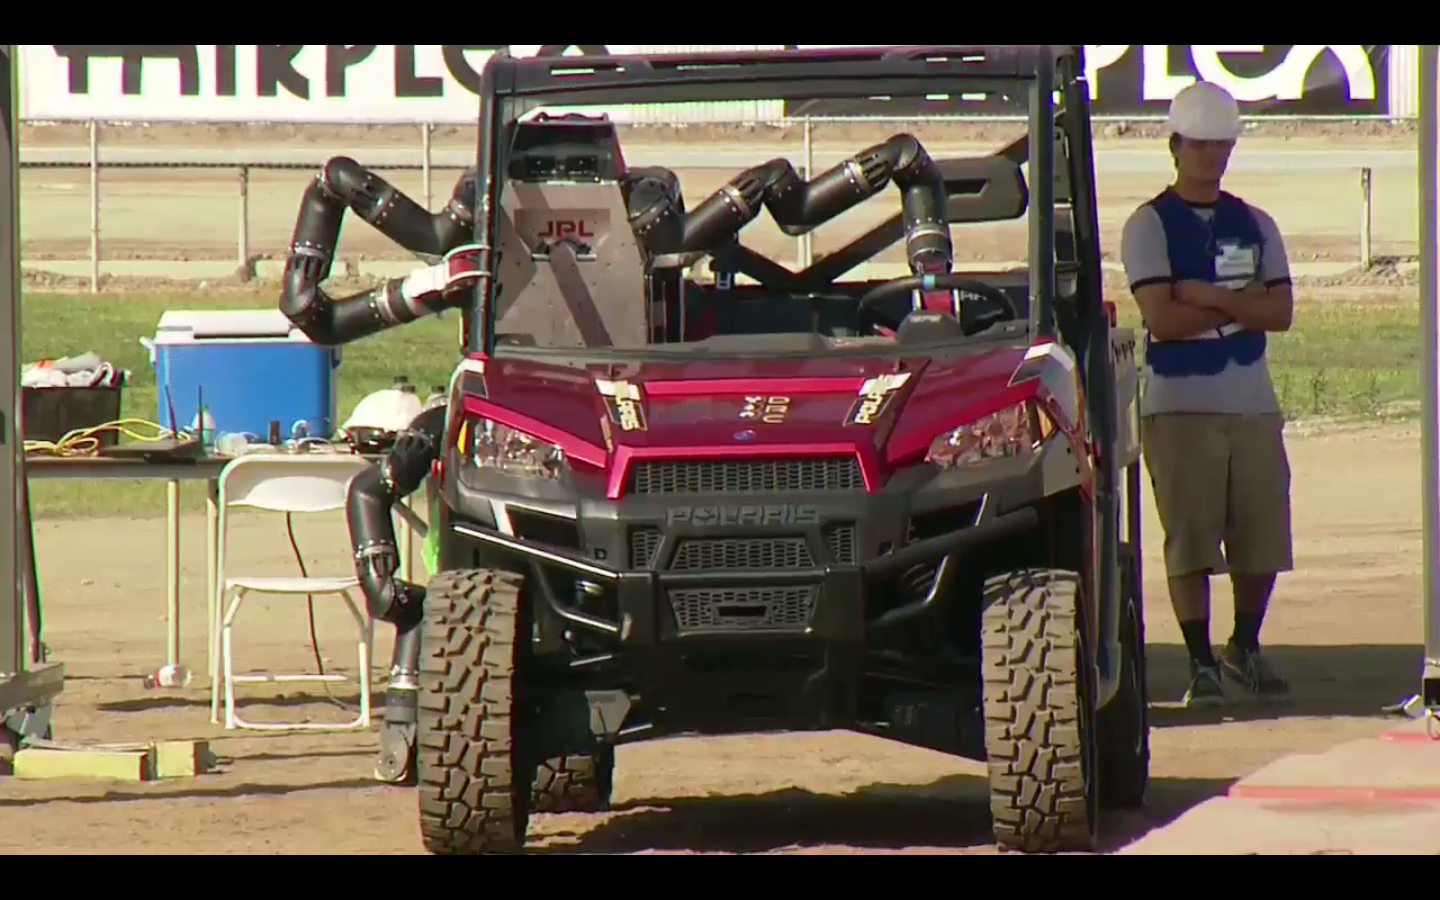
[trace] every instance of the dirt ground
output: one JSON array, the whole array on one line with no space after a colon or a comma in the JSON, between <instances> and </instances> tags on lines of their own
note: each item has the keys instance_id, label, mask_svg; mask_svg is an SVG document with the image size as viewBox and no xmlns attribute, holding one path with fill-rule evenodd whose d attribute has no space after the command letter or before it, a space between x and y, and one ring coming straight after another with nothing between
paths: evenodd
<instances>
[{"instance_id":1,"label":"dirt ground","mask_svg":"<svg viewBox=\"0 0 1440 900\"><path fill-rule=\"evenodd\" d=\"M148 519L38 523L37 534L48 641L70 676L54 722L59 740L113 742L175 738L209 739L222 760L220 772L195 781L145 786L0 780L0 818L24 825L0 830L0 854L413 854L419 852L415 794L370 783L374 735L240 736L210 725L204 677L189 690L149 692L139 679L164 661L163 521ZM1276 709L1237 705L1223 718L1199 718L1165 707L1184 691L1184 656L1164 591L1158 527L1147 510L1146 585L1155 712L1153 796L1149 812L1108 822L1111 845L1120 845L1224 790L1232 781L1292 752L1313 752L1388 729L1378 710L1415 692L1420 670L1420 573L1419 436L1414 426L1377 429L1297 428L1292 438L1299 570L1280 587L1266 641L1297 687L1293 703ZM982 767L847 734L672 741L624 748L619 755L615 812L601 816L540 817L531 825L536 847L548 852L687 853L991 853ZM304 603L256 603L237 627L239 666L297 670L312 666ZM203 519L190 519L184 530L184 660L205 671ZM234 536L234 565L258 573L294 572L283 523L250 518ZM321 690L291 689L283 699L254 687L244 695L262 698L244 709L254 717L342 718ZM311 572L347 570L344 526L331 522L296 529ZM341 672L355 667L347 613L322 601L317 627L323 654ZM1226 638L1231 614L1228 587L1218 587L1215 638ZM389 660L389 640L379 638L376 658Z\"/></svg>"}]
</instances>

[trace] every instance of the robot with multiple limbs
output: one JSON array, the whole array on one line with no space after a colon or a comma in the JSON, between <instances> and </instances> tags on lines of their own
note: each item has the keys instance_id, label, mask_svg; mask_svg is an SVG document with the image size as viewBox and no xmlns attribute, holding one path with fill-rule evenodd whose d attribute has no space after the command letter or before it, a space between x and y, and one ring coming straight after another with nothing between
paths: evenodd
<instances>
[{"instance_id":1,"label":"robot with multiple limbs","mask_svg":"<svg viewBox=\"0 0 1440 900\"><path fill-rule=\"evenodd\" d=\"M433 215L377 175L345 156L331 160L307 189L292 240L279 309L318 345L340 346L419 319L470 305L476 271L460 264L457 255L472 252L478 184L474 170L464 173L444 210ZM910 135L897 135L852 157L806 183L785 159L776 159L743 172L687 213L675 175L664 168L624 172L621 184L631 227L643 251L651 256L712 251L732 241L766 209L786 234L799 237L895 184L902 194L908 262L915 275L950 274L953 261L944 177L919 141ZM447 420L444 407L423 412L396 440L381 462L351 483L347 514L355 561L371 617L392 624L397 631L377 779L404 784L411 779L418 695L419 643L425 588L401 580L391 508L421 487L440 455ZM335 299L324 293L346 210L351 210L405 249L446 261L354 296Z\"/></svg>"}]
</instances>

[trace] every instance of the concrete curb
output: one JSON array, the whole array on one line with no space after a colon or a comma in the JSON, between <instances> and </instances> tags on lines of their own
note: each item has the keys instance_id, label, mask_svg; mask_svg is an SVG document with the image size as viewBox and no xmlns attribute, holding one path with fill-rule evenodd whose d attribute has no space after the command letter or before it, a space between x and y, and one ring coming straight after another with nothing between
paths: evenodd
<instances>
[{"instance_id":1,"label":"concrete curb","mask_svg":"<svg viewBox=\"0 0 1440 900\"><path fill-rule=\"evenodd\" d=\"M1227 796L1199 806L1173 823L1121 850L1117 855L1440 855L1440 743L1427 734L1424 723L1404 727L1385 737L1348 743L1321 754L1293 756L1279 761L1236 784Z\"/></svg>"}]
</instances>

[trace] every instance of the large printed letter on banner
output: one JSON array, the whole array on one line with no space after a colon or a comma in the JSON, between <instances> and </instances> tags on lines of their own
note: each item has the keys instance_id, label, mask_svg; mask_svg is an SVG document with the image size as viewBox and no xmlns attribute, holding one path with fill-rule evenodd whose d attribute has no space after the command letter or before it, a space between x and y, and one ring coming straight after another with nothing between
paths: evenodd
<instances>
[{"instance_id":1,"label":"large printed letter on banner","mask_svg":"<svg viewBox=\"0 0 1440 900\"><path fill-rule=\"evenodd\" d=\"M1175 95L1200 79L1225 86L1240 101L1247 115L1382 116L1390 115L1389 45L1233 45L1091 45L1086 50L1094 59L1087 60L1096 115L1108 117L1163 117Z\"/></svg>"},{"instance_id":2,"label":"large printed letter on banner","mask_svg":"<svg viewBox=\"0 0 1440 900\"><path fill-rule=\"evenodd\" d=\"M1179 91L1198 80L1219 84L1227 89L1242 103L1260 103L1272 101L1298 101L1304 99L1307 87L1341 87L1336 77L1341 77L1351 101L1373 101L1376 96L1376 74L1362 45L1293 45L1280 65L1257 77L1240 77L1225 63L1224 56L1264 56L1267 45L1191 45L1190 50L1196 77L1168 75L1167 47L1148 45L1146 49L1146 98L1172 99ZM1332 54L1342 69L1337 73L1331 68L1320 76L1322 80L1313 83L1309 77L1316 64L1326 53ZM1162 89L1152 91L1150 78L1152 74L1161 79ZM1156 65L1152 65L1150 51L1158 51L1154 58Z\"/></svg>"}]
</instances>

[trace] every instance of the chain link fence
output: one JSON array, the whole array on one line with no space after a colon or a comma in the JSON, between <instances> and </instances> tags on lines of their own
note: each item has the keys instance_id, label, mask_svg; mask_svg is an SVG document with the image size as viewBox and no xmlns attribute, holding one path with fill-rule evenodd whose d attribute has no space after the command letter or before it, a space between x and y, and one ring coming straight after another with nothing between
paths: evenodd
<instances>
[{"instance_id":1,"label":"chain link fence","mask_svg":"<svg viewBox=\"0 0 1440 900\"><path fill-rule=\"evenodd\" d=\"M147 202L166 193L165 180L146 178L141 172L189 170L203 172L211 182L217 172L233 172L233 206L226 211L217 188L208 188L205 216L208 230L226 217L235 222L233 262L242 279L256 277L258 263L274 253L256 252L256 173L319 170L336 149L316 146L236 143L226 147L220 138L204 147L166 146L104 145L105 131L126 125L87 122L88 146L21 148L24 172L67 170L88 172L88 279L92 293L102 292L105 249L103 185L107 171L125 171L155 187ZM763 154L785 153L807 177L866 145L862 142L847 150L817 146L817 134L827 129L846 129L845 134L883 135L885 128L910 130L938 146L963 146L962 152L989 153L1010 138L1023 134L1023 118L988 116L978 120L859 117L854 118L792 119L745 125L745 137L669 143L657 126L630 126L630 141L654 152L661 143L682 162L674 168L728 168L738 172L758 162ZM1349 226L1307 214L1291 217L1309 227L1318 224L1353 247L1348 260L1368 271L1381 253L1414 243L1413 235L1376 227L1376 200L1402 189L1413 191L1413 155L1399 150L1348 154L1319 149L1311 169L1326 169L1327 160L1345 158L1326 171L1326 219L1334 219L1336 203L1351 210L1343 215ZM448 198L448 184L437 190L436 175L463 170L473 163L473 150L437 145L435 125L416 125L414 147L356 148L351 155L379 173L407 173L408 181L418 180L416 200L431 210ZM1119 170L1101 165L1102 183L1113 171L1154 174L1157 187L1170 178L1162 146L1136 141L1143 149L1103 150L1100 161L1120 160ZM190 256L185 226L177 224L174 236L156 235L154 221L142 226L151 244ZM1308 151L1282 151L1257 165L1282 179ZM23 223L26 243L72 244L75 232L73 218L38 240ZM803 268L815 259L814 233L796 238L796 260ZM1096 125L1123 133L1144 123ZM1367 157L1391 155L1379 169L1363 163ZM36 206L38 230L48 221L44 206ZM77 275L77 259L66 259L66 270ZM949 136L984 133L986 140ZM52 202L32 191L36 205ZM161 252L149 259L166 259L175 254ZM128 224L116 223L110 227L123 233ZM129 244L147 241L127 236ZM258 242L274 246L274 238ZM925 137L932 128L938 137Z\"/></svg>"}]
</instances>

